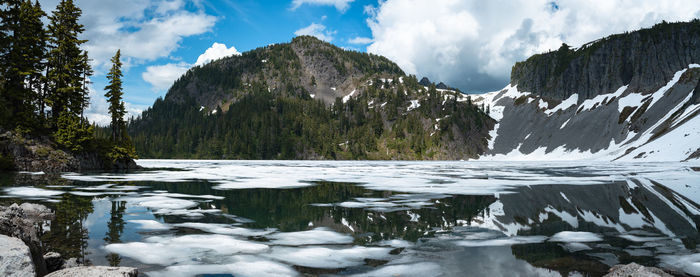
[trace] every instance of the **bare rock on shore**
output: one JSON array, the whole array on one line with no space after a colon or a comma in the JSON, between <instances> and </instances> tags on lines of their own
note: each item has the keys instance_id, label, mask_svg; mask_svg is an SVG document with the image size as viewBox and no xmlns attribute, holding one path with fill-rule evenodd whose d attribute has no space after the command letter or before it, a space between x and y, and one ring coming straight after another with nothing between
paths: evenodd
<instances>
[{"instance_id":1,"label":"bare rock on shore","mask_svg":"<svg viewBox=\"0 0 700 277\"><path fill-rule=\"evenodd\" d=\"M138 271L136 268L126 267L118 267L96 266L81 266L79 267L74 267L61 270L46 275L46 277L90 277L94 276L109 277L134 277L138 276Z\"/></svg>"},{"instance_id":2,"label":"bare rock on shore","mask_svg":"<svg viewBox=\"0 0 700 277\"><path fill-rule=\"evenodd\" d=\"M25 203L21 205L13 204L7 207L0 206L0 234L20 239L29 249L31 260L34 266L34 270L37 276L42 276L48 273L44 259L41 244L37 230L38 226L45 220L53 217L53 213L49 209L44 206L36 204Z\"/></svg>"},{"instance_id":3,"label":"bare rock on shore","mask_svg":"<svg viewBox=\"0 0 700 277\"><path fill-rule=\"evenodd\" d=\"M35 272L34 265L32 261L29 247L20 239L3 235L0 235L0 255L0 276L15 277L35 277Z\"/></svg>"},{"instance_id":4,"label":"bare rock on shore","mask_svg":"<svg viewBox=\"0 0 700 277\"><path fill-rule=\"evenodd\" d=\"M611 268L609 273L603 277L626 277L630 276L637 277L673 277L673 276L656 267L647 267L634 263L623 265L617 265Z\"/></svg>"}]
</instances>

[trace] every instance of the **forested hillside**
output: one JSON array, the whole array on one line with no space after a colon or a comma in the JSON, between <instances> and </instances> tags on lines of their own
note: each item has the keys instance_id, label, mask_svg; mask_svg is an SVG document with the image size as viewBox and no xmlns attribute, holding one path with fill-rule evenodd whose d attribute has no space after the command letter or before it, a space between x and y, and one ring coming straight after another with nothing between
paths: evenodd
<instances>
[{"instance_id":1,"label":"forested hillside","mask_svg":"<svg viewBox=\"0 0 700 277\"><path fill-rule=\"evenodd\" d=\"M128 128L140 157L155 158L268 159L465 159L478 157L487 147L488 132L493 126L494 122L481 107L474 106L468 98L459 92L419 84L415 76L406 76L396 64L380 56L344 50L311 37L297 37L291 43L272 45L222 59L190 70L173 85L164 99L159 99L140 117L130 122Z\"/></svg>"}]
</instances>

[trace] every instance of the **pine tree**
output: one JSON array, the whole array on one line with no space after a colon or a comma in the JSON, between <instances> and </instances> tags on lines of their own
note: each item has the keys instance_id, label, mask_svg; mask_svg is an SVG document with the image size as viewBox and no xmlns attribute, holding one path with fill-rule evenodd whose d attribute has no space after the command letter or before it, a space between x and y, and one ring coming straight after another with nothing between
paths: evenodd
<instances>
[{"instance_id":1,"label":"pine tree","mask_svg":"<svg viewBox=\"0 0 700 277\"><path fill-rule=\"evenodd\" d=\"M4 65L2 69L2 100L6 113L3 119L6 127L21 126L26 129L37 127L35 113L39 97L38 91L41 87L44 55L45 51L45 38L41 18L45 15L38 2L34 4L29 0L8 0L3 3L6 9L1 12L0 17L2 21L1 35L2 44L1 59Z\"/></svg>"},{"instance_id":2,"label":"pine tree","mask_svg":"<svg viewBox=\"0 0 700 277\"><path fill-rule=\"evenodd\" d=\"M75 6L72 0L62 0L49 18L50 22L48 29L50 50L47 59L48 64L47 77L48 84L46 104L51 107L51 116L53 125L57 127L58 120L64 113L68 116L80 118L89 100L88 96L87 81L92 72L86 52L79 47L87 41L77 38L84 30L84 26L77 21L83 12Z\"/></svg>"},{"instance_id":3,"label":"pine tree","mask_svg":"<svg viewBox=\"0 0 700 277\"><path fill-rule=\"evenodd\" d=\"M113 58L111 59L112 67L107 75L107 79L109 80L109 84L104 89L107 91L104 96L108 98L109 106L109 111L111 118L112 139L115 143L119 143L121 141L121 137L125 127L124 117L126 113L124 104L122 101L123 90L122 92L122 79L123 75L121 69L122 64L120 60L120 50L118 50Z\"/></svg>"}]
</instances>

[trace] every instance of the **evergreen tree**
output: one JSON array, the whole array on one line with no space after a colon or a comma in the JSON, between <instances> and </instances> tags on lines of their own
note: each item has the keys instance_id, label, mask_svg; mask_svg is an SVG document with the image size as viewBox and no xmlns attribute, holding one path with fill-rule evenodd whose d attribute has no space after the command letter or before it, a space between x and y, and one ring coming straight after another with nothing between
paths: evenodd
<instances>
[{"instance_id":1,"label":"evergreen tree","mask_svg":"<svg viewBox=\"0 0 700 277\"><path fill-rule=\"evenodd\" d=\"M20 125L26 129L35 126L35 104L39 102L37 92L40 86L44 55L45 41L41 18L45 15L38 3L34 4L28 0L7 0L3 3L5 8L0 14L2 24L0 40L1 40L2 51L0 51L1 59L4 65L2 69L2 101L5 113L2 117L4 124L9 127Z\"/></svg>"},{"instance_id":2,"label":"evergreen tree","mask_svg":"<svg viewBox=\"0 0 700 277\"><path fill-rule=\"evenodd\" d=\"M81 118L84 109L87 105L88 99L87 81L92 72L86 52L79 47L87 41L77 38L84 30L84 26L77 21L83 12L75 6L72 0L62 0L49 18L50 22L48 27L49 41L49 51L47 59L48 65L47 75L48 87L46 101L47 105L51 107L51 116L53 125L58 126L59 117L64 116Z\"/></svg>"},{"instance_id":3,"label":"evergreen tree","mask_svg":"<svg viewBox=\"0 0 700 277\"><path fill-rule=\"evenodd\" d=\"M121 69L122 64L120 60L120 50L118 50L113 58L111 59L112 67L107 75L107 79L109 80L109 84L105 88L106 92L105 97L108 97L109 107L109 112L111 116L111 126L112 132L111 136L114 143L119 143L121 140L121 136L125 127L124 117L126 113L124 104L122 101L123 90L122 92L122 79L123 75Z\"/></svg>"}]
</instances>

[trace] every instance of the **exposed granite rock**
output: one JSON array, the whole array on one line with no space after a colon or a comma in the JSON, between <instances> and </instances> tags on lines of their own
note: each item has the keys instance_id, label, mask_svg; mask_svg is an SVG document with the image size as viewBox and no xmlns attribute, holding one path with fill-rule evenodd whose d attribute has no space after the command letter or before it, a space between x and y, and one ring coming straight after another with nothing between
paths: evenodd
<instances>
[{"instance_id":1,"label":"exposed granite rock","mask_svg":"<svg viewBox=\"0 0 700 277\"><path fill-rule=\"evenodd\" d=\"M116 169L121 170L139 168L133 160L125 161L120 161L116 163L105 162L97 153L85 153L75 154L67 152L61 149L47 137L28 137L19 135L16 133L8 131L4 132L0 130L0 162L10 160L13 165L9 166L4 166L0 165L0 170L7 169L11 169L23 171L32 171L55 172L109 169Z\"/></svg>"},{"instance_id":2,"label":"exposed granite rock","mask_svg":"<svg viewBox=\"0 0 700 277\"><path fill-rule=\"evenodd\" d=\"M118 267L96 266L81 266L79 267L74 267L60 270L46 275L46 277L91 277L95 276L108 277L134 277L138 276L138 271L136 268L126 267Z\"/></svg>"},{"instance_id":3,"label":"exposed granite rock","mask_svg":"<svg viewBox=\"0 0 700 277\"><path fill-rule=\"evenodd\" d=\"M674 73L694 63L700 63L700 20L696 19L690 22L680 23L662 23L650 28L629 33L613 35L587 44L574 51L564 44L558 51L533 56L523 62L516 63L513 67L511 77L511 85L517 85L519 91L533 92L545 98L556 100L564 100L574 93L579 93L579 102L597 95L611 93L624 85L629 85L629 90L647 93L652 92L673 77Z\"/></svg>"},{"instance_id":4,"label":"exposed granite rock","mask_svg":"<svg viewBox=\"0 0 700 277\"><path fill-rule=\"evenodd\" d=\"M0 234L13 237L20 239L28 246L37 276L42 276L48 273L44 258L40 240L37 231L38 226L45 220L54 217L49 209L41 205L25 203L21 205L13 204L8 207L0 206Z\"/></svg>"},{"instance_id":5,"label":"exposed granite rock","mask_svg":"<svg viewBox=\"0 0 700 277\"><path fill-rule=\"evenodd\" d=\"M35 277L35 271L30 252L29 247L20 239L3 235L0 235L0 255L0 276L13 277Z\"/></svg>"},{"instance_id":6,"label":"exposed granite rock","mask_svg":"<svg viewBox=\"0 0 700 277\"><path fill-rule=\"evenodd\" d=\"M616 265L611 268L609 273L603 276L606 277L627 277L631 276L638 277L671 277L673 276L658 268L654 267L647 267L634 263L623 265Z\"/></svg>"},{"instance_id":7,"label":"exposed granite rock","mask_svg":"<svg viewBox=\"0 0 700 277\"><path fill-rule=\"evenodd\" d=\"M49 252L43 255L43 257L46 264L47 270L49 272L53 272L62 269L65 263L64 259L62 257L59 253L53 252Z\"/></svg>"}]
</instances>

